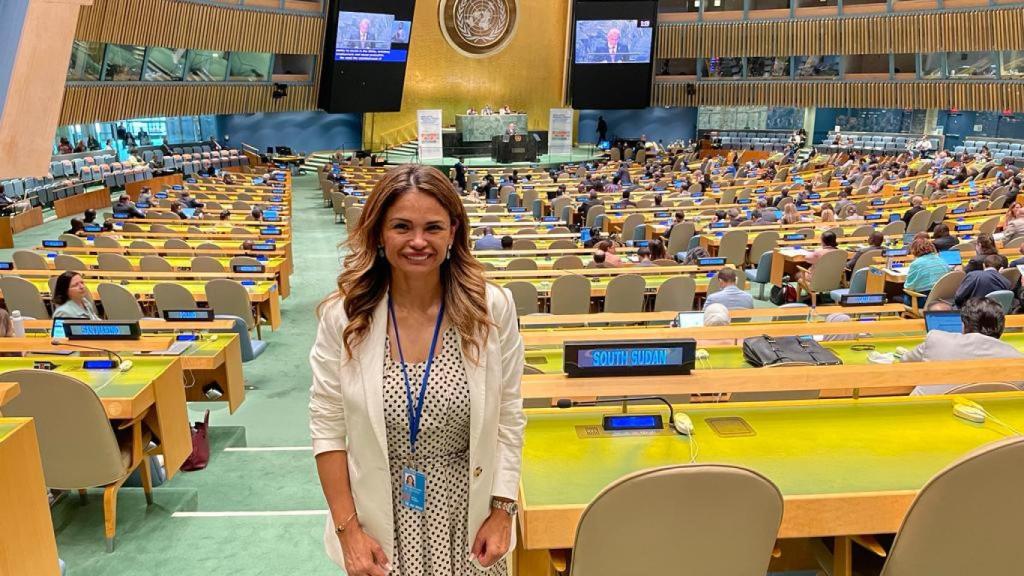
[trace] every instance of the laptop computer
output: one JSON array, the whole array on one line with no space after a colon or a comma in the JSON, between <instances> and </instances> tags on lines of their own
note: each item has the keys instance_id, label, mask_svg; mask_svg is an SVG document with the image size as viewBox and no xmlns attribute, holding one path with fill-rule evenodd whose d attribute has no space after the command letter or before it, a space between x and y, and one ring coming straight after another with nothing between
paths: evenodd
<instances>
[{"instance_id":1,"label":"laptop computer","mask_svg":"<svg viewBox=\"0 0 1024 576\"><path fill-rule=\"evenodd\" d=\"M938 251L938 254L943 261L949 266L956 266L962 264L962 253L957 250Z\"/></svg>"},{"instance_id":2,"label":"laptop computer","mask_svg":"<svg viewBox=\"0 0 1024 576\"><path fill-rule=\"evenodd\" d=\"M959 311L926 311L924 317L927 331L938 330L954 333L963 333L963 323Z\"/></svg>"},{"instance_id":3,"label":"laptop computer","mask_svg":"<svg viewBox=\"0 0 1024 576\"><path fill-rule=\"evenodd\" d=\"M704 323L704 316L703 312L682 312L677 315L675 322L676 327L683 328L692 328L703 327Z\"/></svg>"}]
</instances>

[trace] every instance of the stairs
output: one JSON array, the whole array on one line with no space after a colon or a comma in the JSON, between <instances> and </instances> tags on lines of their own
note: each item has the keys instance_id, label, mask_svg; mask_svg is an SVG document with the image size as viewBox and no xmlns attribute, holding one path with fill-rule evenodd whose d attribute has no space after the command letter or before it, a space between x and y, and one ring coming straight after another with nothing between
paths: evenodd
<instances>
[{"instance_id":1,"label":"stairs","mask_svg":"<svg viewBox=\"0 0 1024 576\"><path fill-rule=\"evenodd\" d=\"M418 154L418 139L408 141L396 146L389 148L386 152L389 162L394 163L401 163L410 162L417 158Z\"/></svg>"},{"instance_id":2,"label":"stairs","mask_svg":"<svg viewBox=\"0 0 1024 576\"><path fill-rule=\"evenodd\" d=\"M331 163L332 152L317 152L309 154L307 157L304 165L309 169L318 170L323 166Z\"/></svg>"}]
</instances>

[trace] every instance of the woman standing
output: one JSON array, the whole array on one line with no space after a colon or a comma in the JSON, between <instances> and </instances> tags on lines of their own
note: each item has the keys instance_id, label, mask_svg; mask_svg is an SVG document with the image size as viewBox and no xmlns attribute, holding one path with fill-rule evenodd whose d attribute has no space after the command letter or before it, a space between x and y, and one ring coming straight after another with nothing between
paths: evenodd
<instances>
[{"instance_id":1,"label":"woman standing","mask_svg":"<svg viewBox=\"0 0 1024 576\"><path fill-rule=\"evenodd\" d=\"M320 480L330 511L325 541L328 555L350 575L453 576L508 573L505 555L512 548L525 419L519 389L524 359L513 300L507 291L485 282L482 267L470 254L467 215L454 187L437 169L410 165L393 169L374 187L351 239L336 292L320 305L318 335L310 354L313 377L310 406L311 432Z\"/></svg>"}]
</instances>

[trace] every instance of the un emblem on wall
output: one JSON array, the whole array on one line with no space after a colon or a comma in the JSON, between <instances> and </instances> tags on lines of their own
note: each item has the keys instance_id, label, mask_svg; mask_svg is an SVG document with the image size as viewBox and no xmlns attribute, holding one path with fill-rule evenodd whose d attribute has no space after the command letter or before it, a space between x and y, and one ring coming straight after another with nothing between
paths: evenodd
<instances>
[{"instance_id":1,"label":"un emblem on wall","mask_svg":"<svg viewBox=\"0 0 1024 576\"><path fill-rule=\"evenodd\" d=\"M489 56L503 50L516 31L518 0L440 0L439 5L439 16L442 32L450 45L458 51L468 56L477 57Z\"/></svg>"}]
</instances>

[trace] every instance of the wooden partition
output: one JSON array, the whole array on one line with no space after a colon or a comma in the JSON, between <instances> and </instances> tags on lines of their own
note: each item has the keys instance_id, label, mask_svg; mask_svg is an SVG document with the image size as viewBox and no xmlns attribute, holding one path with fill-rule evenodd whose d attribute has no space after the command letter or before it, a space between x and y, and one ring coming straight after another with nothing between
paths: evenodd
<instances>
[{"instance_id":1,"label":"wooden partition","mask_svg":"<svg viewBox=\"0 0 1024 576\"><path fill-rule=\"evenodd\" d=\"M90 208L96 209L107 208L111 207L110 191L106 187L102 189L72 196L54 201L54 209L57 216L62 218L72 215L81 213Z\"/></svg>"},{"instance_id":2,"label":"wooden partition","mask_svg":"<svg viewBox=\"0 0 1024 576\"><path fill-rule=\"evenodd\" d=\"M24 212L7 217L0 218L0 248L14 248L13 235L21 231L43 224L42 210L38 207L34 207Z\"/></svg>"},{"instance_id":3,"label":"wooden partition","mask_svg":"<svg viewBox=\"0 0 1024 576\"><path fill-rule=\"evenodd\" d=\"M155 193L166 187L177 185L183 185L184 181L181 173L175 173L162 176L157 176L150 179L125 184L125 191L130 197L132 201L137 201L139 195L143 187L149 187L153 193Z\"/></svg>"}]
</instances>

